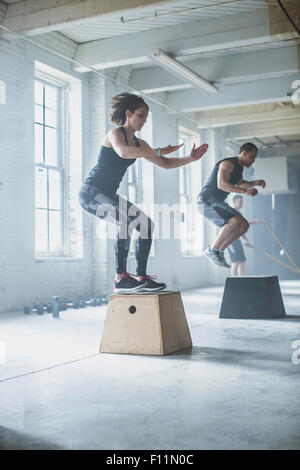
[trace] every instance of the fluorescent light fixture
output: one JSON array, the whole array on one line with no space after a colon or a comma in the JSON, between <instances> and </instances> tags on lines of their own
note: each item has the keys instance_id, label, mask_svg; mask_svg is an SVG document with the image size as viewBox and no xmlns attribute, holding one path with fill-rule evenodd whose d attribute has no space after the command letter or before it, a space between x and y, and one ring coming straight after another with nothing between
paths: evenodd
<instances>
[{"instance_id":1,"label":"fluorescent light fixture","mask_svg":"<svg viewBox=\"0 0 300 470\"><path fill-rule=\"evenodd\" d=\"M154 49L150 55L149 59L159 64L161 67L189 83L209 93L218 93L218 88L202 78L198 75L168 55L164 53L161 49Z\"/></svg>"}]
</instances>

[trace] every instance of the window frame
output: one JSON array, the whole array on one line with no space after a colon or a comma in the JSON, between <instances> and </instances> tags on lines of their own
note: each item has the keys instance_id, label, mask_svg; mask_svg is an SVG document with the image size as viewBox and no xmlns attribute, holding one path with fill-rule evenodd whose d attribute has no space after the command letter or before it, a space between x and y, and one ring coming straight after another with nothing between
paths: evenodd
<instances>
[{"instance_id":1,"label":"window frame","mask_svg":"<svg viewBox=\"0 0 300 470\"><path fill-rule=\"evenodd\" d=\"M187 233L193 233L193 228L195 221L193 218L192 222L189 217L189 213L187 211L186 218L188 220L183 220L182 217L185 213L182 209L182 199L184 198L187 205L195 203L196 194L191 193L192 189L192 168L190 164L179 167L179 199L181 214L181 223L187 224ZM179 126L178 134L180 144L183 140L185 145L180 150L180 157L183 157L196 141L196 145L200 145L201 139L200 135L181 126ZM201 224L201 234L199 237L199 247L197 250L186 248L184 249L184 240L180 238L180 249L181 257L185 258L198 257L203 257L202 248L204 237L204 231L203 224ZM200 170L199 193L202 183L202 162L195 163L200 165ZM196 208L192 208L192 217L197 217L199 216L198 212L194 214ZM189 239L189 241L185 243L191 243L192 239ZM183 233L183 229L181 229L181 234Z\"/></svg>"},{"instance_id":2,"label":"window frame","mask_svg":"<svg viewBox=\"0 0 300 470\"><path fill-rule=\"evenodd\" d=\"M154 218L154 214L146 206L144 194L144 186L146 177L146 167L150 165L152 173L151 178L154 187L155 181L154 178L154 165L143 158L137 158L134 164L129 167L127 171L127 188L126 197L130 202L146 212L150 218ZM136 132L136 137L146 141L153 148L153 119L151 111L149 111L147 122L141 131ZM155 237L153 237L149 258L153 258L155 255ZM133 258L135 255L135 251L134 244L131 242L129 254ZM132 186L135 190L135 200L131 199L129 189ZM154 208L154 188L153 189L151 204ZM137 235L135 232L132 237L133 241ZM147 129L145 136L145 128Z\"/></svg>"},{"instance_id":3,"label":"window frame","mask_svg":"<svg viewBox=\"0 0 300 470\"><path fill-rule=\"evenodd\" d=\"M43 126L43 162L37 162L35 156L36 146L34 150L34 169L42 168L47 171L47 207L40 208L36 206L36 198L35 201L35 224L37 210L45 210L47 213L47 251L43 252L36 251L36 237L35 240L35 258L39 260L60 258L64 258L68 256L68 233L67 192L66 183L68 175L66 164L67 146L66 140L67 132L67 105L68 83L58 80L39 71L35 72L34 86L36 86L36 82L55 88L57 92L56 105L56 139L57 165L47 164L45 161L45 128L54 128L45 123L45 88L43 88L43 123L37 123L34 110L34 126L39 125ZM49 221L51 212L60 212L61 230L61 247L60 251L51 253L50 248L50 225ZM59 174L60 178L61 204L60 209L49 209L49 170L53 170ZM34 182L36 192L36 175ZM34 98L34 109L37 103Z\"/></svg>"}]
</instances>

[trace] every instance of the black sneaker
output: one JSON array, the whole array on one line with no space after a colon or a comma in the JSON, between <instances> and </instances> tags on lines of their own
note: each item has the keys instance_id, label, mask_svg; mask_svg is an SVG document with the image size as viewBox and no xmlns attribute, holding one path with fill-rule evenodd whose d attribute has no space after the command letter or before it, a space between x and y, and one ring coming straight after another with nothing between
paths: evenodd
<instances>
[{"instance_id":1,"label":"black sneaker","mask_svg":"<svg viewBox=\"0 0 300 470\"><path fill-rule=\"evenodd\" d=\"M146 286L146 281L144 280L139 281L137 280L129 274L125 273L121 275L123 276L119 282L115 282L114 288L114 292L117 293L126 293L135 292L139 290L144 286Z\"/></svg>"},{"instance_id":2,"label":"black sneaker","mask_svg":"<svg viewBox=\"0 0 300 470\"><path fill-rule=\"evenodd\" d=\"M146 285L139 290L142 292L153 292L162 290L166 288L166 284L164 283L159 283L155 281L154 282L155 276L151 276L145 275L147 276L144 276L143 280L146 281Z\"/></svg>"}]
</instances>

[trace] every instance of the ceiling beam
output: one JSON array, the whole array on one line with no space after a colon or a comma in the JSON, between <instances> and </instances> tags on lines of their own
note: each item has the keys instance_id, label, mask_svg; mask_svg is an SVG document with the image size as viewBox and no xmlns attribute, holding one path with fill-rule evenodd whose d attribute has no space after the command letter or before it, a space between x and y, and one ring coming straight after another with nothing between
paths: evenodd
<instances>
[{"instance_id":1,"label":"ceiling beam","mask_svg":"<svg viewBox=\"0 0 300 470\"><path fill-rule=\"evenodd\" d=\"M289 158L300 158L300 153L299 148L300 144L300 140L294 143L289 143L289 147L283 146L282 147L275 145L270 144L270 145L265 147L265 148L260 149L260 154L264 153L265 154L272 156L285 156ZM239 143L240 144L242 143L242 139Z\"/></svg>"},{"instance_id":2,"label":"ceiling beam","mask_svg":"<svg viewBox=\"0 0 300 470\"><path fill-rule=\"evenodd\" d=\"M300 4L298 0L281 0L282 5L281 7L278 3L274 5L269 5L268 8L270 20L270 33L275 36L281 37L284 40L289 33L293 33L295 38L299 38L299 35L294 25L299 29L300 27Z\"/></svg>"},{"instance_id":3,"label":"ceiling beam","mask_svg":"<svg viewBox=\"0 0 300 470\"><path fill-rule=\"evenodd\" d=\"M250 123L255 123L281 120L300 119L300 108L296 107L292 108L293 107L285 106L287 107L278 108L266 111L252 110L247 112L246 107L240 110L239 107L235 108L235 114L227 114L226 109L222 110L222 114L219 112L216 116L217 111L210 111L195 113L193 119L197 120L203 127L215 128Z\"/></svg>"},{"instance_id":4,"label":"ceiling beam","mask_svg":"<svg viewBox=\"0 0 300 470\"><path fill-rule=\"evenodd\" d=\"M212 95L208 96L199 90L189 90L168 93L167 105L183 112L190 112L225 108L275 102L291 102L292 83L296 80L300 80L300 73L286 77L267 79L248 82L238 84L224 85L220 85L218 95Z\"/></svg>"},{"instance_id":5,"label":"ceiling beam","mask_svg":"<svg viewBox=\"0 0 300 470\"><path fill-rule=\"evenodd\" d=\"M288 147L289 145L289 144L278 136L274 136L278 141L279 143L283 144L283 145Z\"/></svg>"},{"instance_id":6,"label":"ceiling beam","mask_svg":"<svg viewBox=\"0 0 300 470\"><path fill-rule=\"evenodd\" d=\"M267 144L263 141L257 137L255 137L254 140L256 140L262 147L260 148L266 147L267 149L268 145L269 144Z\"/></svg>"},{"instance_id":7,"label":"ceiling beam","mask_svg":"<svg viewBox=\"0 0 300 470\"><path fill-rule=\"evenodd\" d=\"M242 47L270 43L272 39L270 32L268 10L260 9L255 11L233 15L224 16L220 23L220 18L204 20L191 23L167 27L150 31L129 34L91 42L85 44L81 44L78 48L75 59L79 62L98 69L102 69L119 66L149 62L149 56L153 49L160 48L175 58L180 60L183 56L216 51L222 51L232 47L238 49ZM86 67L75 66L75 70L79 72L89 71Z\"/></svg>"},{"instance_id":8,"label":"ceiling beam","mask_svg":"<svg viewBox=\"0 0 300 470\"><path fill-rule=\"evenodd\" d=\"M3 25L18 33L22 33L28 35L33 35L51 32L52 31L60 31L64 28L84 23L97 18L109 15L116 14L124 15L132 10L141 10L141 15L145 8L151 6L156 7L163 6L169 3L173 3L175 0L90 0L25 0L20 2L9 4L6 13Z\"/></svg>"},{"instance_id":9,"label":"ceiling beam","mask_svg":"<svg viewBox=\"0 0 300 470\"><path fill-rule=\"evenodd\" d=\"M183 64L198 75L202 76L208 81L218 85L222 84L239 83L247 81L268 78L273 78L296 73L299 71L299 65L298 54L299 46L294 45L287 47L282 47L275 49L267 49L259 51L214 57L209 58L205 57L197 60L187 61L182 61ZM145 68L133 70L130 77L129 85L135 89L145 93L156 93L162 91L175 91L186 88L187 89L191 88L190 84L183 82L185 81L158 67L145 67Z\"/></svg>"},{"instance_id":10,"label":"ceiling beam","mask_svg":"<svg viewBox=\"0 0 300 470\"><path fill-rule=\"evenodd\" d=\"M276 135L282 135L286 136L299 134L300 124L300 119L290 121L281 121L256 124L250 124L238 126L230 126L226 128L226 136L230 138L239 139L249 139L257 137L262 139L265 137L273 137Z\"/></svg>"}]
</instances>

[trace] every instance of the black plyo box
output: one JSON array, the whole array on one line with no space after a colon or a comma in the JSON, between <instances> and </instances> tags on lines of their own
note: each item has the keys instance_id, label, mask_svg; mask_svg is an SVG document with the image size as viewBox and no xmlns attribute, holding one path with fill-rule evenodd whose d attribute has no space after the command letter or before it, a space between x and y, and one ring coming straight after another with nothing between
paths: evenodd
<instances>
[{"instance_id":1,"label":"black plyo box","mask_svg":"<svg viewBox=\"0 0 300 470\"><path fill-rule=\"evenodd\" d=\"M286 316L285 308L283 302L279 283L278 276L249 276L241 277L228 277L226 280L221 307L219 318L236 319L270 319L284 317Z\"/></svg>"}]
</instances>

